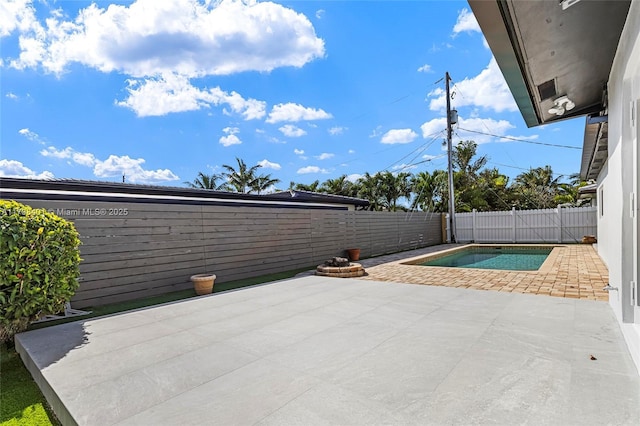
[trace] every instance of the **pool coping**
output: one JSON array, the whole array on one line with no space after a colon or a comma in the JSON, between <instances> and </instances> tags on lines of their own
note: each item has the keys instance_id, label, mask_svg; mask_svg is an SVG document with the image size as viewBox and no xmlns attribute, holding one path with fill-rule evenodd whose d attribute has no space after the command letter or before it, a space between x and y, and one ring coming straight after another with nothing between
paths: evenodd
<instances>
[{"instance_id":1,"label":"pool coping","mask_svg":"<svg viewBox=\"0 0 640 426\"><path fill-rule=\"evenodd\" d=\"M607 301L610 295L603 289L609 281L608 269L592 245L559 243L541 244L494 244L503 247L514 246L525 246L525 248L551 247L552 251L540 269L532 271L522 271L470 268L456 268L436 266L421 266L414 264L432 255L441 255L454 253L463 248L475 245L486 246L492 245L472 243L467 244L435 246L426 251L411 253L371 265L362 264L367 268L368 275L359 279L398 282L425 285L453 287L508 292L528 293L549 296Z\"/></svg>"},{"instance_id":2,"label":"pool coping","mask_svg":"<svg viewBox=\"0 0 640 426\"><path fill-rule=\"evenodd\" d=\"M566 247L564 244L498 244L494 243L490 244L473 243L457 247L443 250L433 253L418 256L394 262L401 265L417 265L431 260L435 260L462 251L475 248L493 248L497 247L504 248L520 248L532 250L539 249L546 249L551 248L551 251L545 260L539 268L535 270L528 270L534 272L546 273L550 271L557 258ZM485 270L496 271L501 269L479 268L472 268L466 267L463 269ZM422 265L419 266L431 268L451 268L446 266ZM527 271L525 270L509 270L512 271Z\"/></svg>"}]
</instances>

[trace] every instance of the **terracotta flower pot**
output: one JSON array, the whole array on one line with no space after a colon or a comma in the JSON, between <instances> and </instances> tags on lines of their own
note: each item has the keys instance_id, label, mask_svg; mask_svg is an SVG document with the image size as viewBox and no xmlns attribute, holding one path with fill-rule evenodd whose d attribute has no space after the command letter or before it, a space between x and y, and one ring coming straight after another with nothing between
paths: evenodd
<instances>
[{"instance_id":1,"label":"terracotta flower pot","mask_svg":"<svg viewBox=\"0 0 640 426\"><path fill-rule=\"evenodd\" d=\"M360 249L356 248L352 248L354 249L347 249L347 254L350 261L358 261L360 257Z\"/></svg>"},{"instance_id":2,"label":"terracotta flower pot","mask_svg":"<svg viewBox=\"0 0 640 426\"><path fill-rule=\"evenodd\" d=\"M203 295L212 293L215 279L216 279L216 274L198 274L190 277L190 280L193 282L195 291L199 295Z\"/></svg>"}]
</instances>

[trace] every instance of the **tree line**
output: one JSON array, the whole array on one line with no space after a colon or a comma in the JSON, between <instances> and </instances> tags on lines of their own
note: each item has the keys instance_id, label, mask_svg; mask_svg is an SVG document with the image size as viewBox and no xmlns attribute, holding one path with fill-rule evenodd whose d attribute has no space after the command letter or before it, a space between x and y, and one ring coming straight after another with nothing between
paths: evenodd
<instances>
[{"instance_id":1,"label":"tree line","mask_svg":"<svg viewBox=\"0 0 640 426\"><path fill-rule=\"evenodd\" d=\"M510 210L514 207L520 210L553 208L560 204L578 206L584 201L578 198L578 189L586 183L576 174L569 176L569 182L560 182L560 176L556 177L550 166L533 168L518 175L512 182L496 168L487 168L488 156L477 157L477 144L471 140L460 142L452 151L455 208L457 212ZM416 210L439 212L448 212L448 175L446 170L436 170L431 173L426 170L415 174L405 172L392 173L388 171L372 174L366 173L353 183L345 175L321 182L317 180L309 184L290 182L288 189L307 191L367 199L370 203L370 209L393 211ZM224 173L208 175L201 172L193 182L184 182L191 187L245 193L266 193L281 181L268 175L257 174L260 166L247 167L243 160L236 158L237 166L223 165Z\"/></svg>"}]
</instances>

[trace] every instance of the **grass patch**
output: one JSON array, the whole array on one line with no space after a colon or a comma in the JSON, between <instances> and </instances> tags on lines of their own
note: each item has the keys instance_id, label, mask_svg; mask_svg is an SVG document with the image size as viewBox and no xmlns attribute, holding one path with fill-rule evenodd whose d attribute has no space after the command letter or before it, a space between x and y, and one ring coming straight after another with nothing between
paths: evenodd
<instances>
[{"instance_id":1,"label":"grass patch","mask_svg":"<svg viewBox=\"0 0 640 426\"><path fill-rule=\"evenodd\" d=\"M86 308L92 314L44 322L30 325L28 330L32 330L75 321L127 311L196 297L197 295L193 289L184 290L151 297L106 305L94 307ZM316 268L314 267L307 267L278 273L222 283L214 283L214 293L222 292L285 279L291 278L302 272Z\"/></svg>"},{"instance_id":2,"label":"grass patch","mask_svg":"<svg viewBox=\"0 0 640 426\"><path fill-rule=\"evenodd\" d=\"M18 354L13 349L9 349L4 345L0 345L0 426L10 426L27 425L31 426L50 425L60 425L47 404L39 389L24 366Z\"/></svg>"}]
</instances>

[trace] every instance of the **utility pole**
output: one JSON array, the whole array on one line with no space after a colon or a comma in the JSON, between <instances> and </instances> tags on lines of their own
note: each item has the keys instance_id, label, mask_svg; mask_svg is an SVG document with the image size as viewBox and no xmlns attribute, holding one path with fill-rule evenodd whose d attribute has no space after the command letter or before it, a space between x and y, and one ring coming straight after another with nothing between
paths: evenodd
<instances>
[{"instance_id":1,"label":"utility pole","mask_svg":"<svg viewBox=\"0 0 640 426\"><path fill-rule=\"evenodd\" d=\"M447 139L448 161L448 181L449 203L449 220L450 238L452 243L456 243L455 209L454 189L453 172L452 138L452 121L457 123L457 117L453 120L452 112L450 102L450 76L447 71L445 76L446 94L446 103L447 125Z\"/></svg>"}]
</instances>

